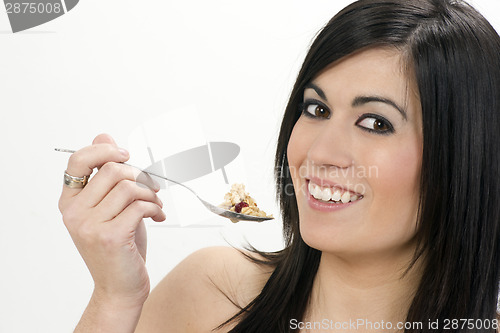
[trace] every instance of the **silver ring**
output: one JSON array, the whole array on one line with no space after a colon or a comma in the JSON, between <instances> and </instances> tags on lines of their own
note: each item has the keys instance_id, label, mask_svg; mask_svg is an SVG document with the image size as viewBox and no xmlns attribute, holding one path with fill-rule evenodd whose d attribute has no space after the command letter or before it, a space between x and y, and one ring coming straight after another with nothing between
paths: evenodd
<instances>
[{"instance_id":1,"label":"silver ring","mask_svg":"<svg viewBox=\"0 0 500 333\"><path fill-rule=\"evenodd\" d=\"M68 186L70 188L84 188L88 182L89 178L89 176L80 177L76 177L69 175L65 170L64 175L64 185Z\"/></svg>"}]
</instances>

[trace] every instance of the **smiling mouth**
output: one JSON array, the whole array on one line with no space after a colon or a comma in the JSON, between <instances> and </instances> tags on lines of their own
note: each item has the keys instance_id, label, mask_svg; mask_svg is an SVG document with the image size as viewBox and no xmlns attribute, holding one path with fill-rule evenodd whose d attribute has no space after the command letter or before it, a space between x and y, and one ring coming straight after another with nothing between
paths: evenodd
<instances>
[{"instance_id":1,"label":"smiling mouth","mask_svg":"<svg viewBox=\"0 0 500 333\"><path fill-rule=\"evenodd\" d=\"M342 204L346 204L350 202L355 202L360 200L364 197L360 194L351 192L351 191L335 187L321 186L316 184L309 180L307 185L309 194L315 199L327 203Z\"/></svg>"}]
</instances>

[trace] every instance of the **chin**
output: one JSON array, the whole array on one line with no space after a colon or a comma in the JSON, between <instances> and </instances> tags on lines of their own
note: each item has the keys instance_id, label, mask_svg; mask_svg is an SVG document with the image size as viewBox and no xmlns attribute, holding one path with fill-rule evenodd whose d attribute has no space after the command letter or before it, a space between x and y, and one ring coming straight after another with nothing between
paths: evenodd
<instances>
[{"instance_id":1,"label":"chin","mask_svg":"<svg viewBox=\"0 0 500 333\"><path fill-rule=\"evenodd\" d=\"M365 237L363 230L367 229L362 221L367 220L361 217L361 211L355 207L351 207L331 212L327 212L311 208L310 204L307 199L303 198L298 202L299 212L299 224L301 236L306 244L313 248L323 251L344 251L353 248L354 244L359 243L359 239Z\"/></svg>"},{"instance_id":2,"label":"chin","mask_svg":"<svg viewBox=\"0 0 500 333\"><path fill-rule=\"evenodd\" d=\"M415 232L402 233L381 231L377 232L362 222L367 220L362 218L339 219L329 218L315 218L309 214L300 214L300 231L303 241L310 247L323 252L333 254L346 259L371 259L391 257L403 255L406 257L412 254L415 248Z\"/></svg>"},{"instance_id":3,"label":"chin","mask_svg":"<svg viewBox=\"0 0 500 333\"><path fill-rule=\"evenodd\" d=\"M308 246L323 252L348 252L354 250L354 244L359 242L354 229L354 225L360 223L352 220L332 220L329 218L310 216L316 214L300 214L300 229L301 237Z\"/></svg>"}]
</instances>

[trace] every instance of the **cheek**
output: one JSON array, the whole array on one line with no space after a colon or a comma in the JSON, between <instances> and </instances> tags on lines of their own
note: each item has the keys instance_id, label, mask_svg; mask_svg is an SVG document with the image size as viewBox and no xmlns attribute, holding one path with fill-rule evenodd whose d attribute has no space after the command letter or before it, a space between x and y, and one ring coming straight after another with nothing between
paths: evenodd
<instances>
[{"instance_id":1,"label":"cheek","mask_svg":"<svg viewBox=\"0 0 500 333\"><path fill-rule=\"evenodd\" d=\"M419 197L421 160L422 151L418 140L403 140L404 145L400 142L391 149L385 149L384 152L373 152L366 156L371 159L371 164L376 166L376 172L369 177L369 184L373 197L373 205L370 214L378 220L387 222L394 231L404 229L406 232L413 233L415 224Z\"/></svg>"},{"instance_id":2,"label":"cheek","mask_svg":"<svg viewBox=\"0 0 500 333\"><path fill-rule=\"evenodd\" d=\"M421 152L417 149L406 149L403 151L399 151L391 153L379 154L373 158L376 168L372 168L374 176L372 179L376 183L378 188L384 192L394 193L395 194L402 191L405 192L409 191L413 192L417 189L420 172L420 168L421 160L420 156Z\"/></svg>"},{"instance_id":3,"label":"cheek","mask_svg":"<svg viewBox=\"0 0 500 333\"><path fill-rule=\"evenodd\" d=\"M289 141L287 150L287 154L288 162L292 179L295 186L299 175L299 171L300 167L305 160L307 156L307 151L310 144L309 142L311 138L307 134L307 132L299 118L292 131Z\"/></svg>"}]
</instances>

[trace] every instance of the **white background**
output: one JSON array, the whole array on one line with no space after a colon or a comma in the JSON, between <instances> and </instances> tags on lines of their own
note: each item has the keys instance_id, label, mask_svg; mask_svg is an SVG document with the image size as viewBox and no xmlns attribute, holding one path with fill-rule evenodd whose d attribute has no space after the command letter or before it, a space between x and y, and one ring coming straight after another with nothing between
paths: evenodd
<instances>
[{"instance_id":1,"label":"white background","mask_svg":"<svg viewBox=\"0 0 500 333\"><path fill-rule=\"evenodd\" d=\"M103 132L113 135L120 146L130 149L134 162L144 168L145 143L152 147L156 158L210 141L232 141L241 147L241 154L226 168L230 182L244 182L251 195L269 212L277 215L273 183L273 156L280 120L289 93L308 46L317 31L339 10L351 1L201 1L178 1L82 0L73 10L56 20L22 33L11 34L6 13L0 12L0 141L2 158L0 165L1 224L0 241L0 332L69 332L74 328L89 298L92 288L92 280L69 237L56 207L68 155L54 152L55 147L77 149L90 144L94 136ZM241 223L235 225L205 212L192 196L177 189L162 192L170 220L160 225L148 221L149 252L147 264L153 286L174 266L188 254L201 247L232 244L240 247L246 239L263 250L277 250L282 246L280 220L263 224ZM207 176L188 183L214 203L219 203L227 188L219 171ZM500 6L497 0L475 0L473 4L500 30ZM183 212L187 204L193 213L192 220Z\"/></svg>"}]
</instances>

